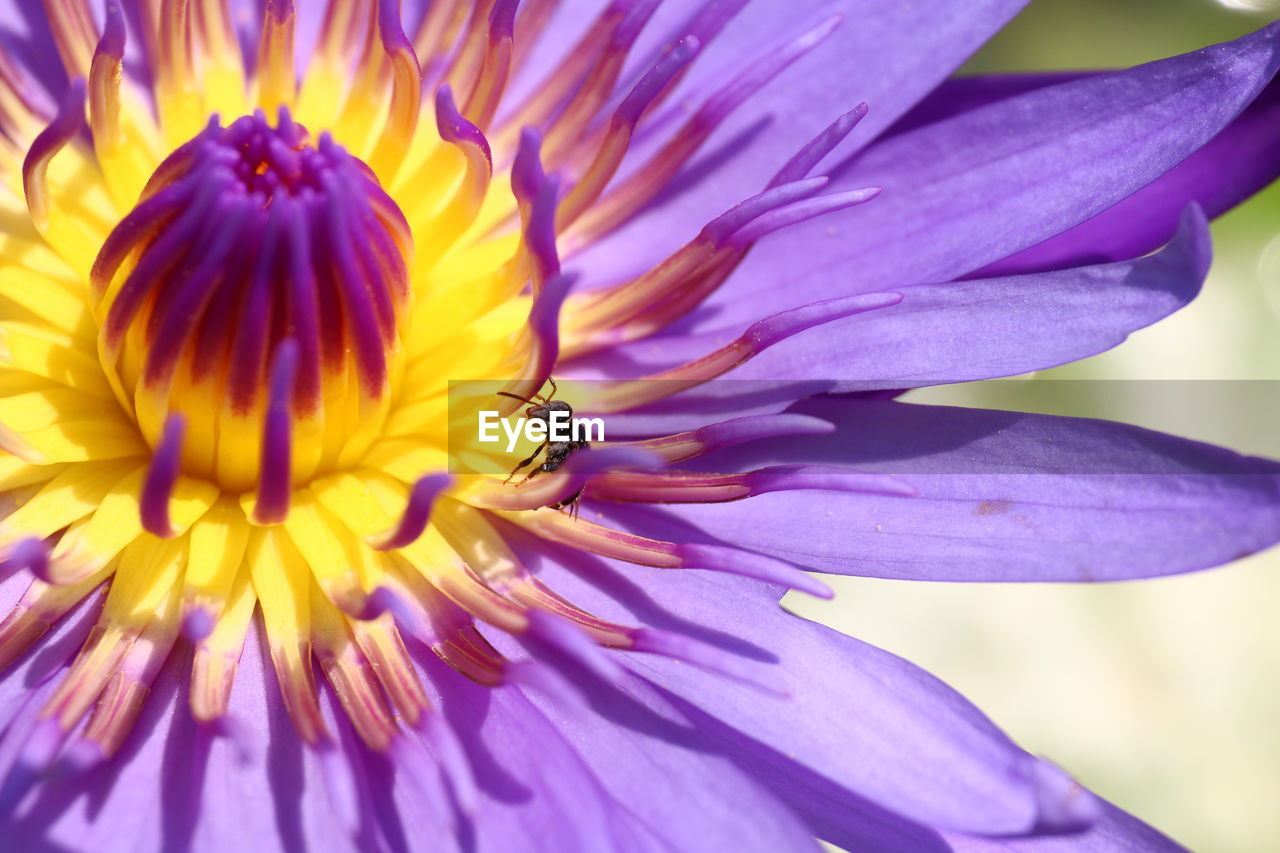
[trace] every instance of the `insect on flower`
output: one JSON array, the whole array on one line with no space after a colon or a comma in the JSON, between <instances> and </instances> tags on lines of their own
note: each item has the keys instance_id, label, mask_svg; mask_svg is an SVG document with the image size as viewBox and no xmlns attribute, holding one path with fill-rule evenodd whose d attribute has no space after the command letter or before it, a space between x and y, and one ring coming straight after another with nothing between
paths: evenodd
<instances>
[{"instance_id":1,"label":"insect on flower","mask_svg":"<svg viewBox=\"0 0 1280 853\"><path fill-rule=\"evenodd\" d=\"M521 480L520 485L538 474L555 472L562 466L571 454L590 448L590 441L570 437L566 440L553 440L552 436L573 416L573 409L566 401L553 399L557 396L557 387L553 378L547 377L552 391L549 397L540 393L523 398L509 392L499 391L499 395L516 400L523 404L532 403L526 411L527 418L546 424L547 436L532 454L517 464L503 483L509 483L516 474L531 464L545 451L545 460ZM570 508L572 515L585 489L585 484L568 496L548 505L552 509Z\"/></svg>"},{"instance_id":2,"label":"insect on flower","mask_svg":"<svg viewBox=\"0 0 1280 853\"><path fill-rule=\"evenodd\" d=\"M1072 79L992 78L977 96L947 76L1022 5L1014 0L964 2L557 0L265 0L4 0L0 44L0 666L0 835L11 847L155 850L811 850L817 835L851 849L934 850L1072 839L1163 846L1160 836L1019 747L956 692L904 660L782 610L785 591L831 594L808 570L906 579L1074 581L1145 577L1213 566L1280 540L1276 463L1118 425L896 402L902 389L1020 373L1094 354L1186 303L1203 282L1209 260L1207 219L1275 179L1278 27L1145 67ZM563 406L552 377L595 380L580 410L632 419L624 439L551 445L525 479L450 475L449 380L491 380L541 419ZM723 376L764 382L769 393L750 399L707 392Z\"/></svg>"}]
</instances>

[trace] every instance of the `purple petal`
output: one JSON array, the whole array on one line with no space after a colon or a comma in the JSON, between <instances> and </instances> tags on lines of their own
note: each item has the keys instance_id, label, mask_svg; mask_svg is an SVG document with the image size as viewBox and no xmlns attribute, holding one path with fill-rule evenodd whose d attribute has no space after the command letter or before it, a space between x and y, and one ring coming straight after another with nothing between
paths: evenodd
<instances>
[{"instance_id":1,"label":"purple petal","mask_svg":"<svg viewBox=\"0 0 1280 853\"><path fill-rule=\"evenodd\" d=\"M548 700L542 695L527 697L516 687L486 688L472 683L425 656L419 661L443 694L442 708L457 732L474 768L483 799L473 826L475 849L486 850L542 849L549 850L649 850L694 849L711 837L727 839L731 850L811 850L811 837L786 811L735 770L728 760L665 741L652 727L663 722L641 713L642 709L620 705L610 720L607 708L591 709ZM628 722L650 726L649 733L629 729ZM740 821L743 808L750 808L753 821Z\"/></svg>"},{"instance_id":2,"label":"purple petal","mask_svg":"<svg viewBox=\"0 0 1280 853\"><path fill-rule=\"evenodd\" d=\"M1237 119L1208 143L1170 171L1108 209L1065 232L984 268L977 275L1001 275L1133 257L1153 249L1174 231L1179 210L1191 201L1199 204L1211 219L1223 214L1280 177L1280 83L1273 81Z\"/></svg>"},{"instance_id":3,"label":"purple petal","mask_svg":"<svg viewBox=\"0 0 1280 853\"><path fill-rule=\"evenodd\" d=\"M733 155L713 171L714 180L677 179L679 187L661 203L578 260L592 280L614 275L619 258L633 264L655 262L694 234L712 218L742 198L744 187L751 191L763 188L777 169L833 120L864 101L871 109L845 150L865 144L941 81L1025 6L1025 0L976 0L960 5L941 0L907 3L871 3L854 0L767 0L748 4L707 47L672 100L708 93L778 41L780 17L796 28L841 12L845 19L833 35L789 68L718 126L689 171L696 174L698 160L724 159L723 151ZM667 3L656 16L651 32L677 32L676 21L688 16L692 4ZM580 3L565 3L565 15L582 12Z\"/></svg>"},{"instance_id":4,"label":"purple petal","mask_svg":"<svg viewBox=\"0 0 1280 853\"><path fill-rule=\"evenodd\" d=\"M761 496L733 505L681 506L680 517L713 537L825 572L892 578L962 581L1099 581L1173 574L1219 565L1268 547L1280 539L1280 463L1242 456L1220 448L1111 422L1005 412L914 405L845 397L809 400L792 409L838 423L837 432L797 442L766 440L711 454L697 462L715 471L790 463L846 464L862 470L892 473L919 492L915 498L893 498L833 493L799 492Z\"/></svg>"},{"instance_id":5,"label":"purple petal","mask_svg":"<svg viewBox=\"0 0 1280 853\"><path fill-rule=\"evenodd\" d=\"M977 108L1043 88L1106 72L1057 71L1047 72L954 77L945 81L884 132L881 140L914 130Z\"/></svg>"},{"instance_id":6,"label":"purple petal","mask_svg":"<svg viewBox=\"0 0 1280 853\"><path fill-rule=\"evenodd\" d=\"M819 332L799 335L764 353L731 374L734 379L795 378L829 378L838 381L832 390L898 389L1015 375L1080 359L1119 345L1130 334L1181 308L1197 294L1208 270L1211 250L1207 223L1198 207L1184 213L1182 227L1172 243L1160 253L1137 260L1037 274L902 288L903 301L897 306L862 317L830 323Z\"/></svg>"},{"instance_id":7,"label":"purple petal","mask_svg":"<svg viewBox=\"0 0 1280 853\"><path fill-rule=\"evenodd\" d=\"M303 820L288 821L280 803L305 801L300 746L277 701L268 701L263 679L270 677L251 631L233 693L232 705L255 760L246 763L240 753L244 747L198 728L187 711L184 688L191 660L186 653L174 653L158 678L133 731L120 753L108 762L81 774L43 782L3 830L11 843L44 850L51 842L77 849L136 850L139 839L154 839L157 848L182 849L191 844L220 849L289 850L301 843ZM334 837L322 803L309 810L305 823L313 829L313 845ZM291 744L298 765L278 753ZM268 719L274 746L268 758ZM289 741L274 737L287 732Z\"/></svg>"},{"instance_id":8,"label":"purple petal","mask_svg":"<svg viewBox=\"0 0 1280 853\"><path fill-rule=\"evenodd\" d=\"M96 593L91 593L5 670L0 680L0 752L0 781L9 774L14 759L35 714L40 710L42 697L54 688L68 669L78 650L94 625L102 598ZM9 607L17 603L31 581L31 576L23 571L6 579L0 587L7 613Z\"/></svg>"},{"instance_id":9,"label":"purple petal","mask_svg":"<svg viewBox=\"0 0 1280 853\"><path fill-rule=\"evenodd\" d=\"M1183 847L1149 826L1111 804L1099 801L1102 808L1101 818L1087 832L1056 837L1042 837L1026 839L999 839L950 834L946 835L950 850L960 853L1187 853Z\"/></svg>"},{"instance_id":10,"label":"purple petal","mask_svg":"<svg viewBox=\"0 0 1280 853\"><path fill-rule=\"evenodd\" d=\"M602 616L685 633L747 658L777 660L768 670L789 695L776 698L657 656L627 655L626 665L662 689L706 748L727 753L753 772L758 780L812 819L825 809L875 816L879 807L923 823L982 833L1026 833L1041 825L1045 813L1037 761L1017 747L971 704L936 678L895 656L820 625L788 614L776 604L776 588L741 579L616 564L555 548L539 568L548 582L575 602ZM875 837L881 830L870 820L849 830Z\"/></svg>"},{"instance_id":11,"label":"purple petal","mask_svg":"<svg viewBox=\"0 0 1280 853\"><path fill-rule=\"evenodd\" d=\"M1136 192L1201 148L1258 96L1280 65L1280 27L1280 22L1236 41L1128 70L1039 89L877 143L842 169L832 186L883 186L885 192L872 203L789 231L760 246L706 307L716 324L734 326L799 300L956 278L1065 231ZM806 258L801 273L795 270L796 257Z\"/></svg>"},{"instance_id":12,"label":"purple petal","mask_svg":"<svg viewBox=\"0 0 1280 853\"><path fill-rule=\"evenodd\" d=\"M753 851L815 850L811 832L728 755L715 750L686 725L683 715L662 693L630 675L625 685L615 686L601 682L589 684L590 705L556 701L541 693L530 693L521 713L550 723L612 797L624 806L667 850L707 849L709 839L715 839L714 849ZM629 656L612 655L620 663L633 659Z\"/></svg>"}]
</instances>

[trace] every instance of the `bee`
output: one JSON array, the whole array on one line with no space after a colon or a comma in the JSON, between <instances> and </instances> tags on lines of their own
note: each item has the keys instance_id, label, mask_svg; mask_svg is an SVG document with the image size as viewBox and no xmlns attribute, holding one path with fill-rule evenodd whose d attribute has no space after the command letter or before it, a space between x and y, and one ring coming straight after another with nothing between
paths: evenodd
<instances>
[{"instance_id":1,"label":"bee","mask_svg":"<svg viewBox=\"0 0 1280 853\"><path fill-rule=\"evenodd\" d=\"M528 419L546 423L548 437L542 441L532 454L514 467L504 482L508 483L522 470L534 462L542 454L542 462L516 484L522 484L540 473L550 473L558 470L573 453L590 449L590 442L583 440L551 441L553 413L563 412L566 420L573 417L573 409L567 402L555 399L557 387L553 378L547 377L551 388L550 396L537 393L526 399L502 390L497 394L517 400L524 404L530 404L524 413ZM568 509L575 518L585 485L569 496L548 506L557 510Z\"/></svg>"}]
</instances>

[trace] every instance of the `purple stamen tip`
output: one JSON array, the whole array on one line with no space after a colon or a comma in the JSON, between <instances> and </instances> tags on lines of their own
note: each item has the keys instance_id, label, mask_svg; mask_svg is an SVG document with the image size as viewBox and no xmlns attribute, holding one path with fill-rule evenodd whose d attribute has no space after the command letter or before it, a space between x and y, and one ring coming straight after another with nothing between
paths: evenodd
<instances>
[{"instance_id":1,"label":"purple stamen tip","mask_svg":"<svg viewBox=\"0 0 1280 853\"><path fill-rule=\"evenodd\" d=\"M830 434L837 429L832 422L801 414L784 413L775 415L749 416L703 427L696 431L697 438L705 444L708 451L758 439L783 435L813 435Z\"/></svg>"},{"instance_id":2,"label":"purple stamen tip","mask_svg":"<svg viewBox=\"0 0 1280 853\"><path fill-rule=\"evenodd\" d=\"M194 643L202 641L212 634L216 623L215 615L206 606L194 606L183 617L181 627L182 634L187 640Z\"/></svg>"},{"instance_id":3,"label":"purple stamen tip","mask_svg":"<svg viewBox=\"0 0 1280 853\"><path fill-rule=\"evenodd\" d=\"M810 51L834 32L842 22L842 16L836 15L825 20L815 27L768 53L755 63L731 79L729 83L710 98L699 110L695 122L705 127L714 127L753 94L774 79L789 66Z\"/></svg>"},{"instance_id":4,"label":"purple stamen tip","mask_svg":"<svg viewBox=\"0 0 1280 853\"><path fill-rule=\"evenodd\" d=\"M389 612L399 623L411 623L419 618L417 613L411 603L400 593L386 586L379 586L370 593L366 600L366 614L360 618L371 619Z\"/></svg>"},{"instance_id":5,"label":"purple stamen tip","mask_svg":"<svg viewBox=\"0 0 1280 853\"><path fill-rule=\"evenodd\" d=\"M529 126L522 129L512 169L511 178L513 193L519 204L524 205L531 204L546 178L542 165L540 152L542 141L541 133L535 127Z\"/></svg>"},{"instance_id":6,"label":"purple stamen tip","mask_svg":"<svg viewBox=\"0 0 1280 853\"><path fill-rule=\"evenodd\" d=\"M408 503L398 525L393 532L375 546L380 550L392 550L405 547L411 544L421 536L429 523L431 511L437 498L453 484L453 478L447 474L438 473L422 477L414 485L411 491Z\"/></svg>"},{"instance_id":7,"label":"purple stamen tip","mask_svg":"<svg viewBox=\"0 0 1280 853\"><path fill-rule=\"evenodd\" d=\"M556 243L556 218L561 182L559 175L551 173L542 183L533 200L528 224L525 230L525 241L538 269L538 274L543 282L560 272L560 264Z\"/></svg>"},{"instance_id":8,"label":"purple stamen tip","mask_svg":"<svg viewBox=\"0 0 1280 853\"><path fill-rule=\"evenodd\" d=\"M126 45L126 32L124 16L119 3L106 3L103 34L96 47L95 56L106 56L118 61L123 59Z\"/></svg>"},{"instance_id":9,"label":"purple stamen tip","mask_svg":"<svg viewBox=\"0 0 1280 853\"><path fill-rule=\"evenodd\" d=\"M512 39L514 32L515 17L520 0L497 0L490 13L489 23L491 39Z\"/></svg>"},{"instance_id":10,"label":"purple stamen tip","mask_svg":"<svg viewBox=\"0 0 1280 853\"><path fill-rule=\"evenodd\" d=\"M801 179L810 173L836 146L840 144L865 116L868 111L868 105L863 103L841 116L820 134L802 148L778 173L770 183L769 188Z\"/></svg>"},{"instance_id":11,"label":"purple stamen tip","mask_svg":"<svg viewBox=\"0 0 1280 853\"><path fill-rule=\"evenodd\" d=\"M729 238L728 243L732 247L741 248L749 245L767 235L783 228L869 201L880 194L881 187L869 187L800 201L769 211L745 225Z\"/></svg>"},{"instance_id":12,"label":"purple stamen tip","mask_svg":"<svg viewBox=\"0 0 1280 853\"><path fill-rule=\"evenodd\" d=\"M559 318L564 302L577 280L577 274L557 274L547 280L534 300L529 317L529 329L539 343L538 362L533 368L537 378L544 381L550 375L559 355Z\"/></svg>"},{"instance_id":13,"label":"purple stamen tip","mask_svg":"<svg viewBox=\"0 0 1280 853\"><path fill-rule=\"evenodd\" d=\"M854 470L832 466L804 465L786 465L763 468L746 474L745 479L754 495L776 491L805 490L837 491L900 497L914 497L918 494L915 488L891 475L866 473Z\"/></svg>"},{"instance_id":14,"label":"purple stamen tip","mask_svg":"<svg viewBox=\"0 0 1280 853\"><path fill-rule=\"evenodd\" d=\"M379 586L367 595L355 591L333 594L333 600L343 612L355 619L365 621L375 619L389 611L398 620L415 620L412 607L399 593L385 586Z\"/></svg>"},{"instance_id":15,"label":"purple stamen tip","mask_svg":"<svg viewBox=\"0 0 1280 853\"><path fill-rule=\"evenodd\" d=\"M470 146L482 151L487 161L492 165L492 156L490 146L487 139L479 128L462 115L455 103L450 86L444 84L437 89L435 98L437 125L438 132L443 140L461 146Z\"/></svg>"},{"instance_id":16,"label":"purple stamen tip","mask_svg":"<svg viewBox=\"0 0 1280 853\"><path fill-rule=\"evenodd\" d=\"M804 199L826 186L829 181L825 176L807 179L802 179L782 185L773 187L736 205L731 209L710 222L703 230L702 236L718 247L754 220L776 209Z\"/></svg>"},{"instance_id":17,"label":"purple stamen tip","mask_svg":"<svg viewBox=\"0 0 1280 853\"><path fill-rule=\"evenodd\" d=\"M279 26L284 24L295 13L293 0L267 0L265 12L275 25Z\"/></svg>"},{"instance_id":18,"label":"purple stamen tip","mask_svg":"<svg viewBox=\"0 0 1280 853\"><path fill-rule=\"evenodd\" d=\"M617 468L646 469L650 470L663 467L664 461L659 454L637 448L627 447L602 447L587 453L577 453L569 459L566 466L571 473L579 475L592 475Z\"/></svg>"},{"instance_id":19,"label":"purple stamen tip","mask_svg":"<svg viewBox=\"0 0 1280 853\"><path fill-rule=\"evenodd\" d=\"M84 106L87 92L87 85L85 79L77 77L71 81L53 120L32 142L24 159L22 168L24 192L26 200L34 215L41 216L47 213L46 202L45 172L51 158L77 134L85 124Z\"/></svg>"},{"instance_id":20,"label":"purple stamen tip","mask_svg":"<svg viewBox=\"0 0 1280 853\"><path fill-rule=\"evenodd\" d=\"M634 126L653 102L675 78L697 55L701 47L701 41L695 36L690 35L678 42L640 81L621 103L616 112L613 120L616 125Z\"/></svg>"},{"instance_id":21,"label":"purple stamen tip","mask_svg":"<svg viewBox=\"0 0 1280 853\"><path fill-rule=\"evenodd\" d=\"M27 569L43 580L48 580L49 549L44 541L37 537L27 537L14 544L7 555L0 563L0 578L4 578L15 572Z\"/></svg>"},{"instance_id":22,"label":"purple stamen tip","mask_svg":"<svg viewBox=\"0 0 1280 853\"><path fill-rule=\"evenodd\" d=\"M656 10L662 0L644 0L624 5L629 6L610 38L610 51L627 51L639 35Z\"/></svg>"},{"instance_id":23,"label":"purple stamen tip","mask_svg":"<svg viewBox=\"0 0 1280 853\"><path fill-rule=\"evenodd\" d=\"M406 49L412 50L411 44L404 31L401 21L399 0L378 0L378 16L379 36L385 50L389 53Z\"/></svg>"},{"instance_id":24,"label":"purple stamen tip","mask_svg":"<svg viewBox=\"0 0 1280 853\"><path fill-rule=\"evenodd\" d=\"M299 360L299 345L291 338L281 342L273 358L269 395L263 433L259 483L254 513L256 522L263 524L279 524L288 516L292 489L292 437L293 415L291 407Z\"/></svg>"},{"instance_id":25,"label":"purple stamen tip","mask_svg":"<svg viewBox=\"0 0 1280 853\"><path fill-rule=\"evenodd\" d=\"M757 322L750 327L743 337L751 343L754 351L758 352L796 334L819 325L862 313L896 305L904 298L900 293L872 293L821 301L781 313Z\"/></svg>"},{"instance_id":26,"label":"purple stamen tip","mask_svg":"<svg viewBox=\"0 0 1280 853\"><path fill-rule=\"evenodd\" d=\"M153 454L143 485L140 501L140 515L143 528L157 537L170 538L177 534L170 524L169 503L181 470L182 448L186 425L184 416L175 413L169 416L164 426L161 438Z\"/></svg>"}]
</instances>

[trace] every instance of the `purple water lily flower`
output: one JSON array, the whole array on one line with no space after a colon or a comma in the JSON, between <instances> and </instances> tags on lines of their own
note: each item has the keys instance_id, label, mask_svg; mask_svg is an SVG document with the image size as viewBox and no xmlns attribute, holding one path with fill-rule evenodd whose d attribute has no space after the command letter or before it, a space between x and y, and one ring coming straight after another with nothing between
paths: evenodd
<instances>
[{"instance_id":1,"label":"purple water lily flower","mask_svg":"<svg viewBox=\"0 0 1280 853\"><path fill-rule=\"evenodd\" d=\"M1280 174L1280 28L1122 72L949 80L953 70L1022 7L1020 0L890 3L861 0L436 0L432 1L9 0L0 19L0 170L7 178L0 232L0 600L0 834L16 849L169 850L815 850L815 836L854 850L1173 850L1178 846L1024 751L960 695L908 662L780 609L785 591L828 592L808 571L907 579L1096 581L1162 575L1219 565L1280 540L1280 464L1118 424L901 403L903 389L1029 372L1101 352L1193 299L1210 265L1206 223ZM569 404L618 428L610 441L541 447L520 477L503 478L517 458L457 444L457 381L489 383L504 414Z\"/></svg>"}]
</instances>

